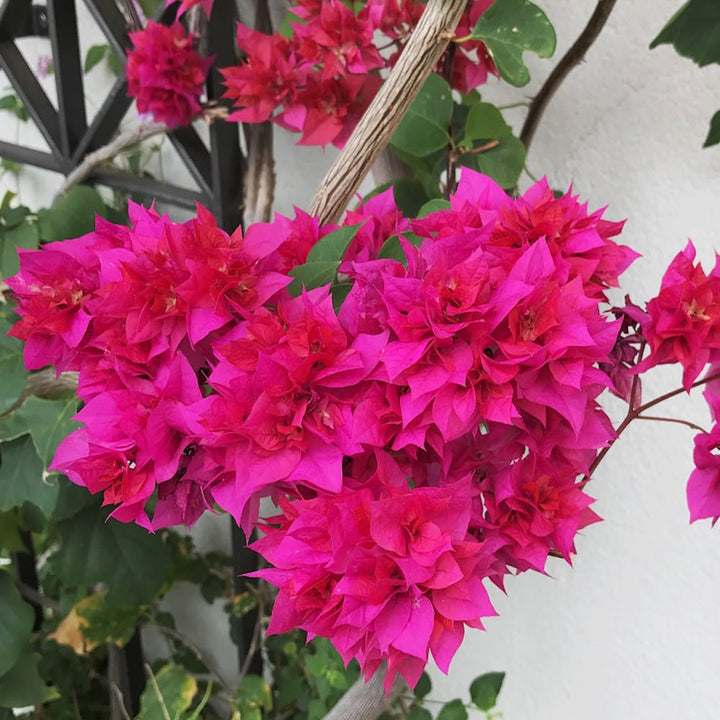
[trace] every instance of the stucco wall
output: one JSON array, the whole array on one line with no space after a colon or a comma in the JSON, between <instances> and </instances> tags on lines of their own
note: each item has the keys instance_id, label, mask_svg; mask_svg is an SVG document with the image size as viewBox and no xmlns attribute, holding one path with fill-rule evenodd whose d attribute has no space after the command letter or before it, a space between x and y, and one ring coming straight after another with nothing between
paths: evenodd
<instances>
[{"instance_id":1,"label":"stucco wall","mask_svg":"<svg viewBox=\"0 0 720 720\"><path fill-rule=\"evenodd\" d=\"M720 626L720 535L706 523L689 527L683 487L692 466L692 431L676 425L640 423L630 429L610 454L590 486L605 522L588 528L580 539L573 570L556 560L548 564L551 577L527 576L507 580L508 597L495 593L499 618L488 620L486 633L470 631L447 679L434 674L436 699L464 696L473 677L489 669L508 672L501 705L506 720L666 720L708 720L719 716ZM713 262L712 247L720 247L720 149L701 150L710 117L720 106L720 68L698 69L666 47L650 52L649 43L681 0L621 0L600 40L562 88L550 106L529 155L528 166L535 175L547 174L556 188L570 184L594 207L608 205L607 218L629 218L623 239L644 255L626 275L626 288L638 302L657 290L664 267L691 236L706 262ZM277 132L278 210L288 212L293 204L306 208L316 183L332 159L334 152L294 147L294 137ZM235 669L222 613L210 613L204 603L188 604L188 595L181 588L168 601L230 678ZM594 0L545 0L544 6L558 29L558 57L570 45L593 10ZM22 200L31 205L47 204L58 179L29 171L21 177ZM535 79L527 89L512 91L494 84L486 90L487 97L509 102L531 96L552 66L550 62L530 60ZM229 533L226 520L206 518L198 526L197 536L201 544L222 544ZM657 371L646 384L647 398L677 385L678 373ZM671 410L699 422L708 421L703 403L680 399ZM15 125L3 114L0 118L0 136L13 139ZM89 24L82 40L90 45L94 33ZM28 143L34 141L31 130L19 130ZM522 109L509 116L520 123ZM93 81L103 85L102 70Z\"/></svg>"}]
</instances>

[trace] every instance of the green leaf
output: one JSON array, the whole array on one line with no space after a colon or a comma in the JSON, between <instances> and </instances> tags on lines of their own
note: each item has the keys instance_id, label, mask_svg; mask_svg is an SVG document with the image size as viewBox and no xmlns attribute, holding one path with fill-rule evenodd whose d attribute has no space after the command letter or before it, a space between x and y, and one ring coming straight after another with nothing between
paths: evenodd
<instances>
[{"instance_id":1,"label":"green leaf","mask_svg":"<svg viewBox=\"0 0 720 720\"><path fill-rule=\"evenodd\" d=\"M287 39L291 39L294 35L294 29L291 24L299 24L303 25L306 24L303 20L296 15L292 10L288 10L285 14L280 28L278 32L281 36Z\"/></svg>"},{"instance_id":2,"label":"green leaf","mask_svg":"<svg viewBox=\"0 0 720 720\"><path fill-rule=\"evenodd\" d=\"M89 596L78 602L74 607L78 617L82 619L81 628L82 636L90 643L96 646L109 643L124 646L131 639L135 632L138 619L143 610L138 606L117 607L107 602L107 590Z\"/></svg>"},{"instance_id":3,"label":"green leaf","mask_svg":"<svg viewBox=\"0 0 720 720\"><path fill-rule=\"evenodd\" d=\"M448 133L452 115L453 105L451 90L447 82L434 73L428 79L401 122L391 140L393 146L403 152L416 157L424 157L448 145L451 140Z\"/></svg>"},{"instance_id":4,"label":"green leaf","mask_svg":"<svg viewBox=\"0 0 720 720\"><path fill-rule=\"evenodd\" d=\"M720 143L720 110L713 117L711 121L709 133L703 147L709 147Z\"/></svg>"},{"instance_id":5,"label":"green leaf","mask_svg":"<svg viewBox=\"0 0 720 720\"><path fill-rule=\"evenodd\" d=\"M495 706L506 674L502 672L491 672L482 675L473 680L470 686L470 695L473 703L482 710L487 712Z\"/></svg>"},{"instance_id":6,"label":"green leaf","mask_svg":"<svg viewBox=\"0 0 720 720\"><path fill-rule=\"evenodd\" d=\"M183 668L177 665L166 665L155 675L151 675L141 696L141 709L135 720L167 720L168 716L173 720L178 720L190 706L197 692L197 681Z\"/></svg>"},{"instance_id":7,"label":"green leaf","mask_svg":"<svg viewBox=\"0 0 720 720\"><path fill-rule=\"evenodd\" d=\"M263 716L263 709L272 709L273 705L271 689L262 677L255 675L246 675L237 690L233 705L243 720L247 718L261 720Z\"/></svg>"},{"instance_id":8,"label":"green leaf","mask_svg":"<svg viewBox=\"0 0 720 720\"><path fill-rule=\"evenodd\" d=\"M493 178L498 184L507 189L514 187L525 165L526 150L522 142L514 136L510 135L500 139L498 146L475 156L478 170Z\"/></svg>"},{"instance_id":9,"label":"green leaf","mask_svg":"<svg viewBox=\"0 0 720 720\"><path fill-rule=\"evenodd\" d=\"M0 275L3 277L9 277L15 275L19 270L19 262L17 253L17 249L37 249L39 241L39 229L36 221L30 220L17 225L7 230L2 236L2 258L0 264Z\"/></svg>"},{"instance_id":10,"label":"green leaf","mask_svg":"<svg viewBox=\"0 0 720 720\"><path fill-rule=\"evenodd\" d=\"M505 136L511 134L511 128L506 124L500 111L493 105L489 103L478 103L471 108L468 115L465 128L465 142L472 148L472 141L482 139L497 139Z\"/></svg>"},{"instance_id":11,"label":"green leaf","mask_svg":"<svg viewBox=\"0 0 720 720\"><path fill-rule=\"evenodd\" d=\"M70 189L67 194L60 198L49 208L45 208L38 211L41 239L47 241L53 241L79 237L93 230L95 226L95 214L103 215L106 211L106 206L98 192L93 187L79 185Z\"/></svg>"},{"instance_id":12,"label":"green leaf","mask_svg":"<svg viewBox=\"0 0 720 720\"><path fill-rule=\"evenodd\" d=\"M108 53L107 58L107 63L110 70L113 74L117 77L121 76L124 72L124 66L123 59L120 57L113 51Z\"/></svg>"},{"instance_id":13,"label":"green leaf","mask_svg":"<svg viewBox=\"0 0 720 720\"><path fill-rule=\"evenodd\" d=\"M10 328L10 322L4 317L0 317L0 413L7 411L19 397L23 390L26 380L26 373L23 360L23 343L15 338L11 337L6 334Z\"/></svg>"},{"instance_id":14,"label":"green leaf","mask_svg":"<svg viewBox=\"0 0 720 720\"><path fill-rule=\"evenodd\" d=\"M21 597L10 574L4 571L0 570L0 615L0 677L8 672L19 660L30 639L34 622L34 613L31 607Z\"/></svg>"},{"instance_id":15,"label":"green leaf","mask_svg":"<svg viewBox=\"0 0 720 720\"><path fill-rule=\"evenodd\" d=\"M0 98L0 110L14 111L17 106L20 102L17 96L13 94L9 94Z\"/></svg>"},{"instance_id":16,"label":"green leaf","mask_svg":"<svg viewBox=\"0 0 720 720\"><path fill-rule=\"evenodd\" d=\"M50 464L61 441L77 428L79 424L71 419L77 412L77 401L74 397L67 400L45 400L33 396L26 399L20 407L8 416L0 420L0 440L12 440L30 432L39 455L46 467Z\"/></svg>"},{"instance_id":17,"label":"green leaf","mask_svg":"<svg viewBox=\"0 0 720 720\"><path fill-rule=\"evenodd\" d=\"M334 261L339 263L344 256L353 239L356 237L361 225L354 225L352 226L344 226L320 238L308 253L306 263Z\"/></svg>"},{"instance_id":18,"label":"green leaf","mask_svg":"<svg viewBox=\"0 0 720 720\"><path fill-rule=\"evenodd\" d=\"M431 692L432 688L432 684L429 675L424 671L413 691L415 697L419 698L423 698Z\"/></svg>"},{"instance_id":19,"label":"green leaf","mask_svg":"<svg viewBox=\"0 0 720 720\"><path fill-rule=\"evenodd\" d=\"M154 17L160 8L163 0L138 0L138 1L144 12L145 16L149 18Z\"/></svg>"},{"instance_id":20,"label":"green leaf","mask_svg":"<svg viewBox=\"0 0 720 720\"><path fill-rule=\"evenodd\" d=\"M353 287L353 283L336 283L331 288L331 292L334 310L337 315Z\"/></svg>"},{"instance_id":21,"label":"green leaf","mask_svg":"<svg viewBox=\"0 0 720 720\"><path fill-rule=\"evenodd\" d=\"M0 167L2 167L3 171L10 173L11 175L18 176L23 167L22 164L4 158L0 160Z\"/></svg>"},{"instance_id":22,"label":"green leaf","mask_svg":"<svg viewBox=\"0 0 720 720\"><path fill-rule=\"evenodd\" d=\"M394 182L394 197L398 207L406 217L416 217L420 209L428 200L428 194L420 181L416 179L403 178Z\"/></svg>"},{"instance_id":23,"label":"green leaf","mask_svg":"<svg viewBox=\"0 0 720 720\"><path fill-rule=\"evenodd\" d=\"M463 702L459 699L455 699L444 705L441 709L437 717L437 720L468 720L468 714Z\"/></svg>"},{"instance_id":24,"label":"green leaf","mask_svg":"<svg viewBox=\"0 0 720 720\"><path fill-rule=\"evenodd\" d=\"M44 464L38 455L30 435L26 434L14 440L1 444L2 460L0 466L0 510L9 510L29 502L38 507L47 519L52 513L59 491L56 475L47 479L43 477Z\"/></svg>"},{"instance_id":25,"label":"green leaf","mask_svg":"<svg viewBox=\"0 0 720 720\"><path fill-rule=\"evenodd\" d=\"M520 87L526 85L530 79L530 73L523 59L523 51L530 51L544 58L552 56L556 47L556 36L554 28L545 14L538 6L528 0L497 0L482 14L469 38L482 40L486 45L503 79L515 86Z\"/></svg>"},{"instance_id":26,"label":"green leaf","mask_svg":"<svg viewBox=\"0 0 720 720\"><path fill-rule=\"evenodd\" d=\"M31 212L28 207L21 205L14 207L8 207L4 208L0 216L3 226L7 229L13 228L24 222L27 217Z\"/></svg>"},{"instance_id":27,"label":"green leaf","mask_svg":"<svg viewBox=\"0 0 720 720\"><path fill-rule=\"evenodd\" d=\"M313 247L308 254L307 261L303 264L291 270L289 274L295 279L288 287L288 292L295 297L301 294L303 285L308 290L323 286L334 281L341 261L350 244L357 234L361 225L342 227L322 237Z\"/></svg>"},{"instance_id":28,"label":"green leaf","mask_svg":"<svg viewBox=\"0 0 720 720\"><path fill-rule=\"evenodd\" d=\"M16 511L10 511L8 512L0 512L0 549L8 553L17 552L25 552L26 548L20 536L21 525L20 516Z\"/></svg>"},{"instance_id":29,"label":"green leaf","mask_svg":"<svg viewBox=\"0 0 720 720\"><path fill-rule=\"evenodd\" d=\"M449 201L442 198L436 198L431 200L422 206L419 211L417 217L421 218L438 211L451 209L451 204Z\"/></svg>"},{"instance_id":30,"label":"green leaf","mask_svg":"<svg viewBox=\"0 0 720 720\"><path fill-rule=\"evenodd\" d=\"M308 290L310 290L333 282L337 273L340 263L339 261L326 261L320 262L305 263L293 269L289 273L294 279L287 288L291 296L296 297L301 294L303 285Z\"/></svg>"},{"instance_id":31,"label":"green leaf","mask_svg":"<svg viewBox=\"0 0 720 720\"><path fill-rule=\"evenodd\" d=\"M21 657L16 665L6 674L0 678L0 707L16 708L42 704L60 697L56 689L47 685L40 675L38 669L41 657L38 653L27 652Z\"/></svg>"},{"instance_id":32,"label":"green leaf","mask_svg":"<svg viewBox=\"0 0 720 720\"><path fill-rule=\"evenodd\" d=\"M52 520L56 523L73 517L88 506L93 506L100 513L101 497L97 495L93 495L84 488L76 485L70 481L63 475L58 475L59 494L52 515Z\"/></svg>"},{"instance_id":33,"label":"green leaf","mask_svg":"<svg viewBox=\"0 0 720 720\"><path fill-rule=\"evenodd\" d=\"M393 235L384 243L378 255L378 259L390 259L398 261L407 267L407 258L404 250L397 235Z\"/></svg>"},{"instance_id":34,"label":"green leaf","mask_svg":"<svg viewBox=\"0 0 720 720\"><path fill-rule=\"evenodd\" d=\"M432 715L427 709L422 707L416 706L409 712L407 716L407 720L432 720Z\"/></svg>"},{"instance_id":35,"label":"green leaf","mask_svg":"<svg viewBox=\"0 0 720 720\"><path fill-rule=\"evenodd\" d=\"M88 73L104 59L110 50L109 46L106 44L98 44L90 47L86 53L84 65L84 73Z\"/></svg>"},{"instance_id":36,"label":"green leaf","mask_svg":"<svg viewBox=\"0 0 720 720\"><path fill-rule=\"evenodd\" d=\"M18 194L9 190L4 193L1 203L0 201L0 215L3 215L10 207L11 202Z\"/></svg>"},{"instance_id":37,"label":"green leaf","mask_svg":"<svg viewBox=\"0 0 720 720\"><path fill-rule=\"evenodd\" d=\"M236 695L236 702L246 707L258 707L271 709L273 705L271 689L266 681L258 675L249 674L244 677L237 690Z\"/></svg>"},{"instance_id":38,"label":"green leaf","mask_svg":"<svg viewBox=\"0 0 720 720\"><path fill-rule=\"evenodd\" d=\"M57 523L62 544L51 560L58 577L65 583L73 587L85 587L104 582L108 590L108 602L116 606L146 604L153 600L163 585L170 569L171 552L167 545L157 535L151 535L136 525L120 523L105 516L94 507L89 507L70 519Z\"/></svg>"},{"instance_id":39,"label":"green leaf","mask_svg":"<svg viewBox=\"0 0 720 720\"><path fill-rule=\"evenodd\" d=\"M689 0L668 22L656 38L651 42L650 49L662 44L671 44L680 55L690 59L701 67L715 63L720 63L720 4L715 0Z\"/></svg>"}]
</instances>

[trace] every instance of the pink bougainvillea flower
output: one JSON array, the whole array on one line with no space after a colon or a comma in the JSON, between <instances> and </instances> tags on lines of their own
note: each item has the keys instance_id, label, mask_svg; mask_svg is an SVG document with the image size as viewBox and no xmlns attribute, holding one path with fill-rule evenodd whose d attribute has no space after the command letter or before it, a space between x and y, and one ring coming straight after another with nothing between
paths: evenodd
<instances>
[{"instance_id":1,"label":"pink bougainvillea flower","mask_svg":"<svg viewBox=\"0 0 720 720\"><path fill-rule=\"evenodd\" d=\"M683 386L688 390L707 364L720 359L720 259L716 264L712 272L707 276L700 263L694 264L695 248L690 241L685 249L674 258L664 276L658 296L647 303L647 314L638 316L644 336L650 345L651 355L637 368L640 372L655 365L678 362L683 368Z\"/></svg>"},{"instance_id":2,"label":"pink bougainvillea flower","mask_svg":"<svg viewBox=\"0 0 720 720\"><path fill-rule=\"evenodd\" d=\"M280 588L269 632L274 633L301 626L310 634L330 637L346 662L356 656L369 678L384 658L389 662L385 688L389 690L397 672L415 686L431 652L444 670L462 640L464 623L478 628L480 618L495 615L483 583L488 564L484 545L468 535L471 491L468 481L444 488L384 488L376 497L367 489L292 503L280 502L283 515L269 520L267 535L252 546L274 564L274 569L256 572Z\"/></svg>"},{"instance_id":3,"label":"pink bougainvillea flower","mask_svg":"<svg viewBox=\"0 0 720 720\"><path fill-rule=\"evenodd\" d=\"M128 50L126 70L129 96L136 98L138 111L142 113L151 113L156 122L165 122L170 128L189 124L202 110L200 99L204 92L205 79L213 58L203 58L194 47L195 36L189 35L178 21L169 27L150 20L144 29L130 34L134 49Z\"/></svg>"},{"instance_id":4,"label":"pink bougainvillea flower","mask_svg":"<svg viewBox=\"0 0 720 720\"><path fill-rule=\"evenodd\" d=\"M131 204L129 228L99 220L92 234L21 254L21 272L10 280L21 319L12 332L25 340L28 363L78 371L82 427L61 444L53 466L115 506L112 517L154 530L172 523L192 524L216 502L249 532L258 524L260 501L269 496L281 509L255 547L274 565L260 574L280 588L269 630L278 632L296 627L330 638L346 661L356 658L367 677L386 662L388 688L397 672L414 685L430 656L446 671L467 627L479 628L492 611L485 581L501 587L508 572L543 571L550 553L572 560L576 533L597 519L583 483L598 454L614 437L612 424L598 402L602 393L632 379L641 331L658 334L654 356L687 360L674 349L684 327L669 310L672 298L686 299L693 312L714 318L716 273L707 278L685 255L669 270L658 302L645 313L632 305L613 312L605 295L636 255L614 241L622 226L590 211L572 192L557 198L543 180L515 199L487 177L465 169L448 208L409 222L387 191L347 213L342 225L360 226L338 268L352 287L338 312L336 289L324 285L292 296L289 273L334 229L303 213L227 233L203 207L185 224ZM352 112L355 84L365 82L367 57L346 47L327 79L292 56L279 72L291 72L299 84L287 94L264 64L292 47L240 31L253 59L239 75L240 93L265 98L262 113L325 142L340 142L349 125L337 113ZM715 434L697 440L696 465L687 493L694 518L718 516ZM342 37L342 28L325 27L316 37L307 30L305 52L319 57ZM690 330L714 347L715 321L697 317ZM358 23L381 23L379 0L358 11ZM404 1L386 22L405 22L416 10ZM308 27L323 6L304 0ZM379 257L390 239L394 257ZM333 6L340 17L350 8Z\"/></svg>"},{"instance_id":5,"label":"pink bougainvillea flower","mask_svg":"<svg viewBox=\"0 0 720 720\"><path fill-rule=\"evenodd\" d=\"M717 378L709 382L703 395L709 406L715 424L709 433L701 433L695 436L693 458L695 467L689 478L686 493L691 522L711 518L714 525L720 517L720 422L720 397ZM713 365L705 377L710 377L720 372L720 367Z\"/></svg>"}]
</instances>

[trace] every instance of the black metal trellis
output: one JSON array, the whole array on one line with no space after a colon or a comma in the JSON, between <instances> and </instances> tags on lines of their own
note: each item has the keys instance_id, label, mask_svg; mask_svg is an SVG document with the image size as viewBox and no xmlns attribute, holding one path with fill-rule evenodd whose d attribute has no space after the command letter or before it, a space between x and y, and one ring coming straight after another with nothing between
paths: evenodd
<instances>
[{"instance_id":1,"label":"black metal trellis","mask_svg":"<svg viewBox=\"0 0 720 720\"><path fill-rule=\"evenodd\" d=\"M0 140L0 157L67 175L81 164L86 155L107 144L117 131L132 101L127 95L127 83L122 77L113 84L95 117L89 124L85 111L85 90L79 40L76 0L46 0L45 4L33 4L31 0L0 0L0 66L48 145L48 152ZM230 232L242 223L244 157L241 151L237 125L218 121L209 128L210 149L192 127L177 128L167 135L198 187L196 191L111 168L96 168L87 179L92 182L192 209L200 202L213 212L220 226ZM217 68L236 63L234 36L237 14L234 0L216 0L207 26L207 45L215 56ZM115 656L115 673L123 694L127 712L134 716L139 708L139 699L144 685L142 648L138 635ZM56 109L16 45L16 39L28 36L50 37L58 101ZM126 19L114 0L84 0L86 6L114 52L124 61L126 49L131 46ZM239 575L254 569L241 531L233 525L232 542L234 571ZM247 616L234 622L232 634L238 646L241 667L249 650L255 619ZM32 548L29 544L28 552L17 558L20 581L37 590L38 584ZM207 82L208 100L219 100L222 90L220 73L213 67ZM176 7L171 6L159 12L159 22L173 22ZM261 672L261 657L257 653L249 667L252 672ZM240 593L244 581L239 579L235 590Z\"/></svg>"},{"instance_id":2,"label":"black metal trellis","mask_svg":"<svg viewBox=\"0 0 720 720\"><path fill-rule=\"evenodd\" d=\"M115 133L131 103L124 78L118 79L110 89L96 116L89 124L85 113L83 73L80 54L75 0L46 0L46 5L33 5L31 0L5 0L0 7L0 65L48 145L48 152L0 141L0 157L68 175L79 165L87 154L107 144ZM168 133L170 141L198 187L197 191L113 169L97 168L88 179L92 182L162 200L192 210L197 200L209 208L226 230L234 230L241 222L243 162L237 125L217 121L210 127L210 150L193 127L178 128ZM59 108L54 107L15 43L16 38L32 34L50 36ZM220 67L235 63L234 31L237 12L233 0L216 0L208 27L208 43ZM83 0L115 53L124 60L126 49L131 46L125 19L114 0ZM208 100L218 100L222 92L219 73L213 68L207 86ZM172 6L161 12L159 21L170 22L176 11Z\"/></svg>"}]
</instances>

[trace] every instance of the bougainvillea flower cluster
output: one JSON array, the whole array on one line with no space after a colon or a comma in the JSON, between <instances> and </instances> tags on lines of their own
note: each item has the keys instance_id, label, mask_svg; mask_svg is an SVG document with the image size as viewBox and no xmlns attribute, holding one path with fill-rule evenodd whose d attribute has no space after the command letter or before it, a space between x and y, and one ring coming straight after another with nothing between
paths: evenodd
<instances>
[{"instance_id":1,"label":"bougainvillea flower cluster","mask_svg":"<svg viewBox=\"0 0 720 720\"><path fill-rule=\"evenodd\" d=\"M301 134L300 144L343 146L382 82L382 71L393 66L425 7L425 3L414 0L374 0L361 4L356 11L341 0L295 0L291 5L290 36L261 34L242 25L238 26L237 41L246 58L240 66L222 69L227 88L226 97L232 100L237 109L228 119L243 122L256 123L271 119L282 127ZM485 82L489 73L498 74L483 42L470 40L452 48L452 86L462 92L468 92ZM464 15L457 30L457 37L466 37L484 11L492 4L492 0L475 0Z\"/></svg>"},{"instance_id":2,"label":"bougainvillea flower cluster","mask_svg":"<svg viewBox=\"0 0 720 720\"><path fill-rule=\"evenodd\" d=\"M203 58L195 48L195 37L192 33L188 34L181 23L177 21L170 26L162 25L150 20L144 29L129 34L134 47L127 52L126 72L129 96L136 98L138 112L151 114L156 122L164 122L170 128L188 124L202 111L201 98L204 93L205 78L212 63L212 58Z\"/></svg>"},{"instance_id":3,"label":"bougainvillea flower cluster","mask_svg":"<svg viewBox=\"0 0 720 720\"><path fill-rule=\"evenodd\" d=\"M597 398L614 384L602 367L612 367L622 321L612 314L605 295L636 255L615 241L623 225L606 221L569 193L557 199L544 180L515 200L485 176L466 170L449 206L417 220L404 219L388 190L348 213L343 223L355 235L338 261L346 296L330 285L298 290L290 272L307 260L309 251L338 231L303 213L227 234L202 207L194 220L179 224L140 206L130 205L130 228L99 219L94 233L21 253L21 272L10 280L21 318L11 333L24 340L27 367L78 371L81 427L61 444L52 466L114 506L113 517L154 530L172 524L190 524L217 503L249 531L260 523L266 535L253 546L274 566L258 573L280 588L270 631L299 627L331 639L346 660L356 657L368 676L386 660L388 687L397 671L414 685L431 654L445 671L467 627L479 627L494 611L487 594L488 581L502 587L506 573L543 570L550 552L571 560L576 532L597 520L583 482L599 449L614 439L613 429ZM278 515L259 521L259 501L267 496L276 502Z\"/></svg>"},{"instance_id":4,"label":"bougainvillea flower cluster","mask_svg":"<svg viewBox=\"0 0 720 720\"><path fill-rule=\"evenodd\" d=\"M374 0L356 5L339 0L293 0L283 32L267 35L238 23L237 44L243 59L239 65L220 69L227 87L225 95L236 107L227 120L253 124L270 120L287 129L301 134L299 144L343 146L382 84L384 74L395 63L426 5L419 0ZM196 38L180 24L189 9L199 6L209 17L213 0L178 0L175 22L170 28L150 21L144 29L131 34L134 49L128 52L127 74L129 95L137 98L138 110L171 127L188 124L201 112L204 83L212 59L202 57L195 48ZM466 38L493 0L473 0L461 20L455 34L464 41L452 47L439 63L455 90L466 93L486 82L488 74L499 74L483 42Z\"/></svg>"},{"instance_id":5,"label":"bougainvillea flower cluster","mask_svg":"<svg viewBox=\"0 0 720 720\"><path fill-rule=\"evenodd\" d=\"M658 295L648 302L646 312L634 306L627 306L626 312L634 321L650 352L635 368L633 372L640 373L660 364L678 364L683 368L682 385L688 393L696 381L705 384L704 396L715 424L709 433L703 432L695 437L694 463L695 467L688 482L687 497L691 521L710 518L715 522L720 518L720 408L720 260L717 256L713 270L708 274L699 262L695 262L696 250L691 242L674 258L664 275ZM707 372L702 380L697 380L706 368Z\"/></svg>"}]
</instances>

